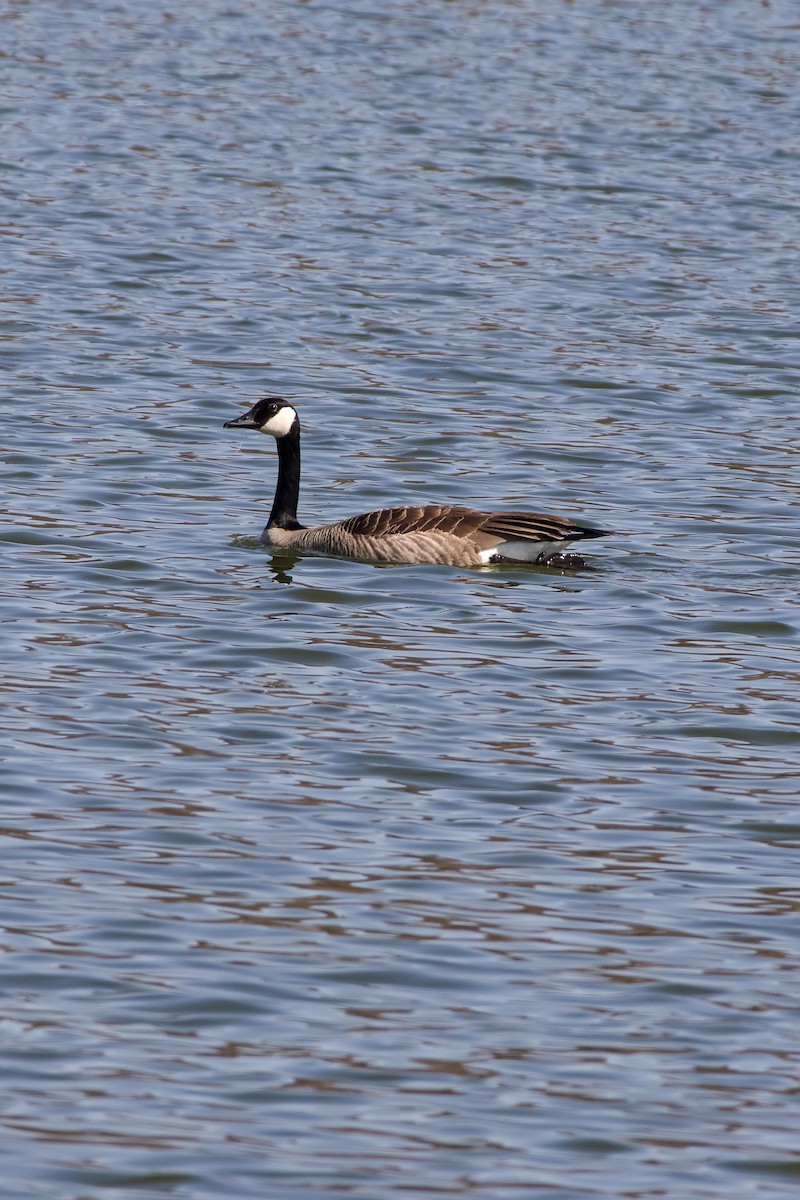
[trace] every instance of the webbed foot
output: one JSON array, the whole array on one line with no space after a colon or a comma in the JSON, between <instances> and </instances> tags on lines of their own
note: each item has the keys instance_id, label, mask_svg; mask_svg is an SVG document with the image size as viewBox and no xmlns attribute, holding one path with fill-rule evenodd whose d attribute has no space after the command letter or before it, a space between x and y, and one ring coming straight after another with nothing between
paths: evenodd
<instances>
[{"instance_id":1,"label":"webbed foot","mask_svg":"<svg viewBox=\"0 0 800 1200\"><path fill-rule=\"evenodd\" d=\"M588 565L585 559L579 554L567 552L563 553L558 552L544 559L540 560L540 564L549 568L576 569L585 569Z\"/></svg>"}]
</instances>

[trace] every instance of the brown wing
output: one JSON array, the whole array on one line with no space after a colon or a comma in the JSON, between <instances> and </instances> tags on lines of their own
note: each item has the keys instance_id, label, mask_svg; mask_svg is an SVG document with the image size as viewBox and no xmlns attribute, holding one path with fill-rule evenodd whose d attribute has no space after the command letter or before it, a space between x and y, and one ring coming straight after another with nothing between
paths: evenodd
<instances>
[{"instance_id":1,"label":"brown wing","mask_svg":"<svg viewBox=\"0 0 800 1200\"><path fill-rule=\"evenodd\" d=\"M407 506L377 510L349 518L340 523L341 529L355 536L379 537L416 532L436 531L460 537L468 537L478 531L486 518L485 514L470 509L454 506L425 505L421 506Z\"/></svg>"},{"instance_id":2,"label":"brown wing","mask_svg":"<svg viewBox=\"0 0 800 1200\"><path fill-rule=\"evenodd\" d=\"M550 514L517 512L486 513L480 527L482 532L494 535L506 540L517 540L535 542L552 542L604 536L611 531L590 528L578 525L564 518Z\"/></svg>"},{"instance_id":3,"label":"brown wing","mask_svg":"<svg viewBox=\"0 0 800 1200\"><path fill-rule=\"evenodd\" d=\"M526 541L534 544L576 540L604 536L608 531L579 526L564 518L550 514L518 512L485 513L458 506L424 505L382 509L352 517L340 523L339 528L353 536L378 537L427 532L436 532L467 540L482 550L501 545L505 541Z\"/></svg>"}]
</instances>

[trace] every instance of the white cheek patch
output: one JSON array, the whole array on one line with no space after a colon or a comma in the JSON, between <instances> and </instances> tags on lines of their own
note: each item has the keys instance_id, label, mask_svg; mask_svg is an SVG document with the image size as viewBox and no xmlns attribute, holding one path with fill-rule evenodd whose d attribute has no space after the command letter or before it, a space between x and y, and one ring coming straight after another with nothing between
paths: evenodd
<instances>
[{"instance_id":1,"label":"white cheek patch","mask_svg":"<svg viewBox=\"0 0 800 1200\"><path fill-rule=\"evenodd\" d=\"M273 417L260 426L260 432L278 437L283 436L288 433L297 418L295 410L290 406L285 406L278 411Z\"/></svg>"}]
</instances>

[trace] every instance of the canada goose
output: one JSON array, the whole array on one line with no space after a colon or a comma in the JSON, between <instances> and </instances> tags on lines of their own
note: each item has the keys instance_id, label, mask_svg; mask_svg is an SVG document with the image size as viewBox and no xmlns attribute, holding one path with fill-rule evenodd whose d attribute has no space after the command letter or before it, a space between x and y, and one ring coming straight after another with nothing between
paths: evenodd
<instances>
[{"instance_id":1,"label":"canada goose","mask_svg":"<svg viewBox=\"0 0 800 1200\"><path fill-rule=\"evenodd\" d=\"M240 417L224 422L224 428L252 429L275 437L278 457L278 476L272 508L261 540L271 547L315 551L342 557L382 562L446 564L472 568L499 561L533 562L562 566L585 566L579 555L561 555L561 551L573 541L604 536L613 531L583 527L558 516L526 512L486 513L455 505L413 505L372 511L331 524L305 527L297 521L300 472L300 424L296 410L283 398L268 395Z\"/></svg>"}]
</instances>

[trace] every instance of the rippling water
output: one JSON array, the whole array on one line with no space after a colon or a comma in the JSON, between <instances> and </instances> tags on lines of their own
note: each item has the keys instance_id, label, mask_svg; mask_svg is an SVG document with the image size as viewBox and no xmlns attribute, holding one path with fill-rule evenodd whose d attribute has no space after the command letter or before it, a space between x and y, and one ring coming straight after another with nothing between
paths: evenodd
<instances>
[{"instance_id":1,"label":"rippling water","mask_svg":"<svg viewBox=\"0 0 800 1200\"><path fill-rule=\"evenodd\" d=\"M186 1200L393 1196L750 1198L794 1195L800 1173L797 1028L800 969L798 648L798 146L800 29L794 4L399 0L391 5L200 0L191 6L41 1L4 12L4 528L3 856L1 874L4 1196L74 1200L137 1194ZM220 429L266 389L292 396L304 420L303 516L317 521L411 499L562 511L624 532L596 547L589 572L376 566L315 558L271 558L257 542L276 474L269 440Z\"/></svg>"}]
</instances>

